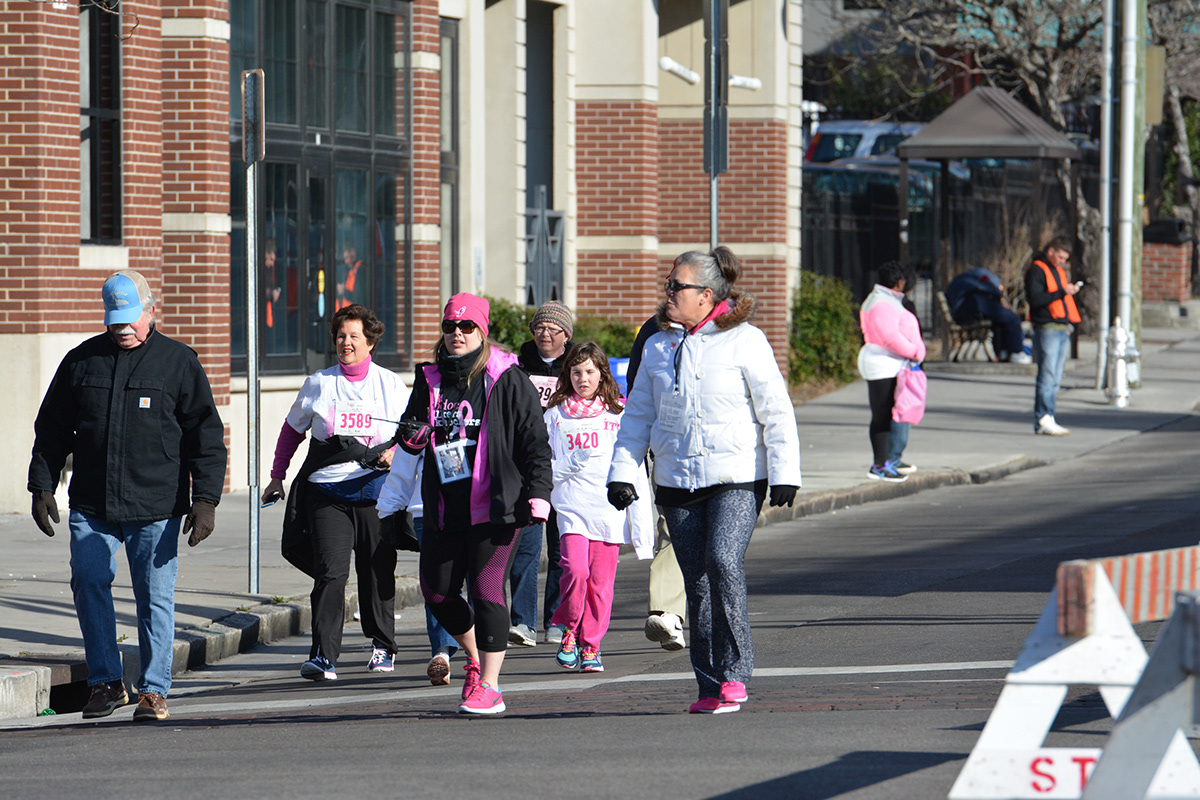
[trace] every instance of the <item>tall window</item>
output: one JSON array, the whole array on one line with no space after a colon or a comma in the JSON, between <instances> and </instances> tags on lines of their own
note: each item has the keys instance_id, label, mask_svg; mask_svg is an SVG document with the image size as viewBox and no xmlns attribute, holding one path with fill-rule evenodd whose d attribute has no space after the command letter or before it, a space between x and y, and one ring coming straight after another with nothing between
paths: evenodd
<instances>
[{"instance_id":1,"label":"tall window","mask_svg":"<svg viewBox=\"0 0 1200 800\"><path fill-rule=\"evenodd\" d=\"M80 90L81 238L84 242L102 244L119 243L122 234L121 162L121 90L119 17L91 5L82 5L80 11Z\"/></svg>"},{"instance_id":2,"label":"tall window","mask_svg":"<svg viewBox=\"0 0 1200 800\"><path fill-rule=\"evenodd\" d=\"M400 369L411 365L411 323L398 309L410 283L408 245L404 239L412 181L408 133L410 82L405 68L409 47L409 3L395 0L230 0L232 106L240 111L240 77L242 70L262 67L266 85L266 162L260 167L259 210L259 350L263 373L307 373L334 363L328 324L335 310L353 302L368 305L385 324L385 336L376 349L376 361ZM231 289L233 312L231 336L232 370L245 371L246 341L245 309L246 171L241 159L241 121L231 125Z\"/></svg>"}]
</instances>

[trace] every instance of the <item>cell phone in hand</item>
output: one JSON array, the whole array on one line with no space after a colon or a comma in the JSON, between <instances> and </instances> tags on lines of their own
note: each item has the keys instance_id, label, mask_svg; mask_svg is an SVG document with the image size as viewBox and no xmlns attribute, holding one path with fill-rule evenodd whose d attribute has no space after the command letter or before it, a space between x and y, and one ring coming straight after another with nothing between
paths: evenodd
<instances>
[{"instance_id":1,"label":"cell phone in hand","mask_svg":"<svg viewBox=\"0 0 1200 800\"><path fill-rule=\"evenodd\" d=\"M265 508L276 504L283 496L281 492L275 491L264 498L261 507Z\"/></svg>"},{"instance_id":2,"label":"cell phone in hand","mask_svg":"<svg viewBox=\"0 0 1200 800\"><path fill-rule=\"evenodd\" d=\"M1082 281L1079 281L1075 282L1075 286L1077 289L1081 289L1084 285L1084 281L1080 280Z\"/></svg>"}]
</instances>

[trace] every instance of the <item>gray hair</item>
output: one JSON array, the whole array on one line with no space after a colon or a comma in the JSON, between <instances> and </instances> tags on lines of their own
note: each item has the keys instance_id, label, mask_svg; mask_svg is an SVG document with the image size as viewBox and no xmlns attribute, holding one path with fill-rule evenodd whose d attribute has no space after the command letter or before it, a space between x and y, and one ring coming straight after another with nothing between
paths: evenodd
<instances>
[{"instance_id":1,"label":"gray hair","mask_svg":"<svg viewBox=\"0 0 1200 800\"><path fill-rule=\"evenodd\" d=\"M678 256L673 264L675 268L684 265L692 266L695 272L694 280L699 284L711 289L714 295L714 303L720 303L730 296L734 284L740 276L743 265L727 246L719 246L709 254L698 251L687 251Z\"/></svg>"}]
</instances>

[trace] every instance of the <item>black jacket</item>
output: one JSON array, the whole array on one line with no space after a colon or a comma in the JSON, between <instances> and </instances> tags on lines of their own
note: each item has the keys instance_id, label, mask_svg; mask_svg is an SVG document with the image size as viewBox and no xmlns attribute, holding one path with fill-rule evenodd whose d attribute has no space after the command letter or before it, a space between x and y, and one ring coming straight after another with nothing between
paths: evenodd
<instances>
[{"instance_id":1,"label":"black jacket","mask_svg":"<svg viewBox=\"0 0 1200 800\"><path fill-rule=\"evenodd\" d=\"M536 498L549 502L552 489L551 451L537 393L525 373L515 367L516 357L493 349L488 369L477 380L485 381L486 404L480 438L486 440L486 471L475 469L481 480L472 479L471 509L474 525L483 522L524 527L530 522L528 500ZM426 529L441 529L441 491L431 437L422 478L422 496ZM403 417L433 423L430 405L431 393L425 370L431 364L421 364L416 367L414 385ZM482 440L476 454L477 459L483 447Z\"/></svg>"},{"instance_id":2,"label":"black jacket","mask_svg":"<svg viewBox=\"0 0 1200 800\"><path fill-rule=\"evenodd\" d=\"M530 375L541 375L553 377L557 377L561 374L566 357L573 345L573 341L567 340L563 353L549 364L544 361L539 352L534 341L530 340L524 343L520 348L518 356L518 364L524 372Z\"/></svg>"},{"instance_id":3,"label":"black jacket","mask_svg":"<svg viewBox=\"0 0 1200 800\"><path fill-rule=\"evenodd\" d=\"M68 455L75 454L69 494L71 508L110 522L157 521L187 514L193 497L218 504L223 490L227 458L223 427L207 378L193 349L153 330L145 342L133 350L122 350L106 332L89 339L68 353L59 366L43 400L35 422L35 439L29 471L28 489L54 491Z\"/></svg>"}]
</instances>

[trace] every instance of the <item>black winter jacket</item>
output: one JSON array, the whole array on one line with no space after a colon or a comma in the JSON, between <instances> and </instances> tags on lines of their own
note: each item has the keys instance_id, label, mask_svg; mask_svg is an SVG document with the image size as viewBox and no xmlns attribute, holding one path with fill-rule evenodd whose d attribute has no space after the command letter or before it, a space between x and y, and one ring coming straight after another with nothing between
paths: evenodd
<instances>
[{"instance_id":1,"label":"black winter jacket","mask_svg":"<svg viewBox=\"0 0 1200 800\"><path fill-rule=\"evenodd\" d=\"M69 489L70 508L112 522L156 521L187 515L192 497L218 504L223 490L227 458L223 427L207 378L193 349L153 330L145 342L133 350L122 350L106 332L89 339L68 353L59 366L43 400L35 422L35 438L28 478L29 491L54 490L68 455L74 454L72 478Z\"/></svg>"},{"instance_id":2,"label":"black winter jacket","mask_svg":"<svg viewBox=\"0 0 1200 800\"><path fill-rule=\"evenodd\" d=\"M493 524L523 527L530 522L529 500L536 498L549 502L552 488L551 449L536 391L525 374L516 367L516 356L493 349L488 368L477 380L485 381L486 403L480 437L476 460L486 451L486 468L476 462L472 479L471 496L472 524ZM422 496L426 529L440 529L442 516L440 484L431 437L422 478ZM436 365L425 363L416 367L414 385L403 417L432 423L431 394L426 369L437 370Z\"/></svg>"}]
</instances>

